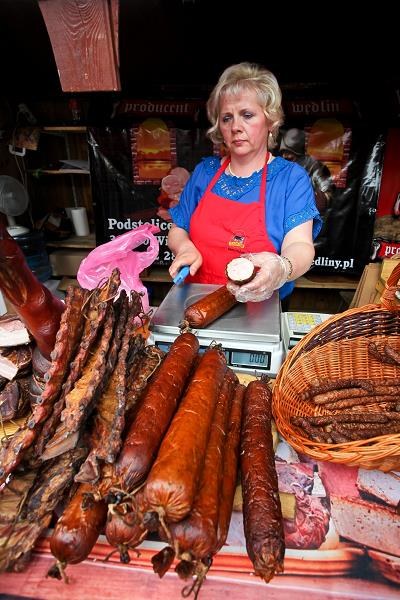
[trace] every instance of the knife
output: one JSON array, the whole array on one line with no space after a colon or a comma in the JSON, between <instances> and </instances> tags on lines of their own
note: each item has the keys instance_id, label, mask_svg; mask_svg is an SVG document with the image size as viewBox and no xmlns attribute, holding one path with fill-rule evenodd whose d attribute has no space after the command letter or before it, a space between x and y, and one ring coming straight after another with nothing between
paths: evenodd
<instances>
[{"instance_id":1,"label":"knife","mask_svg":"<svg viewBox=\"0 0 400 600\"><path fill-rule=\"evenodd\" d=\"M189 274L190 270L189 266L186 265L182 267L181 268L173 279L173 283L177 285L183 283L186 278Z\"/></svg>"}]
</instances>

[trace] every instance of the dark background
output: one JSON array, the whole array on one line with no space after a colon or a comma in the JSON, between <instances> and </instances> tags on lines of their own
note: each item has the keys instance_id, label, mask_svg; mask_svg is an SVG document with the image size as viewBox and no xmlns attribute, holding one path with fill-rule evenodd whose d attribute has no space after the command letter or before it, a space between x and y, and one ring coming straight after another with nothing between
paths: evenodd
<instances>
[{"instance_id":1,"label":"dark background","mask_svg":"<svg viewBox=\"0 0 400 600\"><path fill-rule=\"evenodd\" d=\"M223 69L230 64L246 60L262 63L275 73L282 86L319 84L335 91L344 90L347 94L368 95L373 99L379 99L380 91L396 87L399 81L397 16L383 3L370 5L335 2L303 3L268 2L216 0L120 0L120 68L122 93L144 94L159 90L165 93L171 92L175 95L205 97ZM0 0L0 30L1 88L4 93L47 96L62 94L49 38L36 0Z\"/></svg>"},{"instance_id":2,"label":"dark background","mask_svg":"<svg viewBox=\"0 0 400 600\"><path fill-rule=\"evenodd\" d=\"M80 115L79 124L114 132L121 128L123 133L132 125L134 116L112 118L116 101L133 98L150 99L206 99L224 68L237 62L248 61L263 64L275 74L282 88L286 127L305 127L319 115L303 112L294 114L293 105L300 106L302 101L335 100L347 108L340 113L332 115L353 131L347 188L338 192L326 218L326 229L332 236L321 236L320 256L355 259L354 270L359 273L369 258L378 188L375 184L371 193L371 174L382 167L375 146L390 127L398 127L400 116L400 81L397 16L383 1L371 6L339 2L299 3L230 0L120 0L119 37L121 92L63 93L46 27L36 0L0 0L0 55L1 59L0 132L14 127L16 106L21 102L27 104L41 125L74 125L69 99L79 99ZM203 109L196 127L207 128L207 120ZM126 182L129 197L132 177L128 172ZM94 189L94 202L99 208L100 200ZM113 186L116 179L112 173L109 180Z\"/></svg>"}]
</instances>

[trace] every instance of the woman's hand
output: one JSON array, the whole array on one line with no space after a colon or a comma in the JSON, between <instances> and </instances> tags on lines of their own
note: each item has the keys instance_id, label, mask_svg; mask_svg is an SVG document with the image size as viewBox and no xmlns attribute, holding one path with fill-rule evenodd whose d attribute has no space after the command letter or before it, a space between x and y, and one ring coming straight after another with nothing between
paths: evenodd
<instances>
[{"instance_id":1,"label":"woman's hand","mask_svg":"<svg viewBox=\"0 0 400 600\"><path fill-rule=\"evenodd\" d=\"M195 275L202 264L203 261L202 256L190 239L188 233L183 229L174 225L170 229L168 236L168 245L171 250L175 254L175 258L170 266L169 271L172 278L174 278L182 267L186 265L190 267L190 275Z\"/></svg>"},{"instance_id":2,"label":"woman's hand","mask_svg":"<svg viewBox=\"0 0 400 600\"><path fill-rule=\"evenodd\" d=\"M253 280L240 287L232 283L228 283L228 288L235 296L239 302L257 302L270 298L274 290L278 289L288 280L293 281L308 271L313 261L315 252L312 240L312 219L294 228L286 234L281 247L281 255L269 252L263 252L246 255L259 270Z\"/></svg>"},{"instance_id":3,"label":"woman's hand","mask_svg":"<svg viewBox=\"0 0 400 600\"><path fill-rule=\"evenodd\" d=\"M195 275L201 265L203 261L202 256L195 246L191 243L186 247L179 251L171 265L170 264L169 272L172 278L176 276L180 269L182 267L186 265L190 267L190 275Z\"/></svg>"},{"instance_id":4,"label":"woman's hand","mask_svg":"<svg viewBox=\"0 0 400 600\"><path fill-rule=\"evenodd\" d=\"M251 261L258 269L256 276L248 283L240 286L228 281L227 288L235 297L238 302L257 302L265 300L271 297L274 291L279 288L287 281L290 269L290 263L277 254L270 252L262 252L253 254L243 255Z\"/></svg>"}]
</instances>

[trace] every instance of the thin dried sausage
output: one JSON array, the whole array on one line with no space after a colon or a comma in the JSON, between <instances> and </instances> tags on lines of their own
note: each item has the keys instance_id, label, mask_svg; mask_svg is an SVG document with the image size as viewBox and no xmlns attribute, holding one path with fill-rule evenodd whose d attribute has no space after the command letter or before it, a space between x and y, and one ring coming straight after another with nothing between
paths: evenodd
<instances>
[{"instance_id":1,"label":"thin dried sausage","mask_svg":"<svg viewBox=\"0 0 400 600\"><path fill-rule=\"evenodd\" d=\"M223 474L218 522L218 537L215 552L219 551L225 543L229 528L232 512L238 472L242 410L244 394L246 389L244 385L239 384L235 389L229 420L229 427L226 441L223 453L223 463L224 467Z\"/></svg>"},{"instance_id":2,"label":"thin dried sausage","mask_svg":"<svg viewBox=\"0 0 400 600\"><path fill-rule=\"evenodd\" d=\"M283 571L283 562L285 549L283 523L278 488L277 476L274 459L273 442L271 427L272 411L271 413L272 394L267 384L260 380L254 380L248 384L244 398L241 449L241 463L244 527L246 542L247 552L253 564L255 573L267 582L276 574Z\"/></svg>"}]
</instances>

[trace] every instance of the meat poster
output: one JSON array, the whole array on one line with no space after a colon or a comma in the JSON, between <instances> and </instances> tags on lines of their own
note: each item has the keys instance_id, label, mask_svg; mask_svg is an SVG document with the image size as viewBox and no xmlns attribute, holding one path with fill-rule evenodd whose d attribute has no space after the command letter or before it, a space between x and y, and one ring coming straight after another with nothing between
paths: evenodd
<instances>
[{"instance_id":1,"label":"meat poster","mask_svg":"<svg viewBox=\"0 0 400 600\"><path fill-rule=\"evenodd\" d=\"M365 265L369 262L375 215L382 172L385 132L374 127L364 121L355 102L345 98L325 97L297 98L288 93L283 95L286 118L277 149L281 154L285 149L285 132L298 131L305 141L299 147L295 147L296 161L308 171L313 185L317 204L323 220L323 227L315 242L316 254L312 269L318 272L353 274L360 273ZM318 177L318 170L324 175ZM320 201L322 195L325 201Z\"/></svg>"},{"instance_id":2,"label":"meat poster","mask_svg":"<svg viewBox=\"0 0 400 600\"><path fill-rule=\"evenodd\" d=\"M280 439L276 452L275 460L283 510L286 549L285 558L285 575L317 576L330 578L325 585L338 593L344 582L352 582L365 590L375 581L387 585L387 596L383 590L377 595L364 593L364 598L392 598L391 593L400 593L400 472L383 472L327 462L315 461L294 451L287 442ZM243 519L240 511L234 511L227 544L245 547ZM295 510L287 506L287 495L295 498ZM358 597L344 594L345 598ZM330 597L328 591L325 597Z\"/></svg>"}]
</instances>

